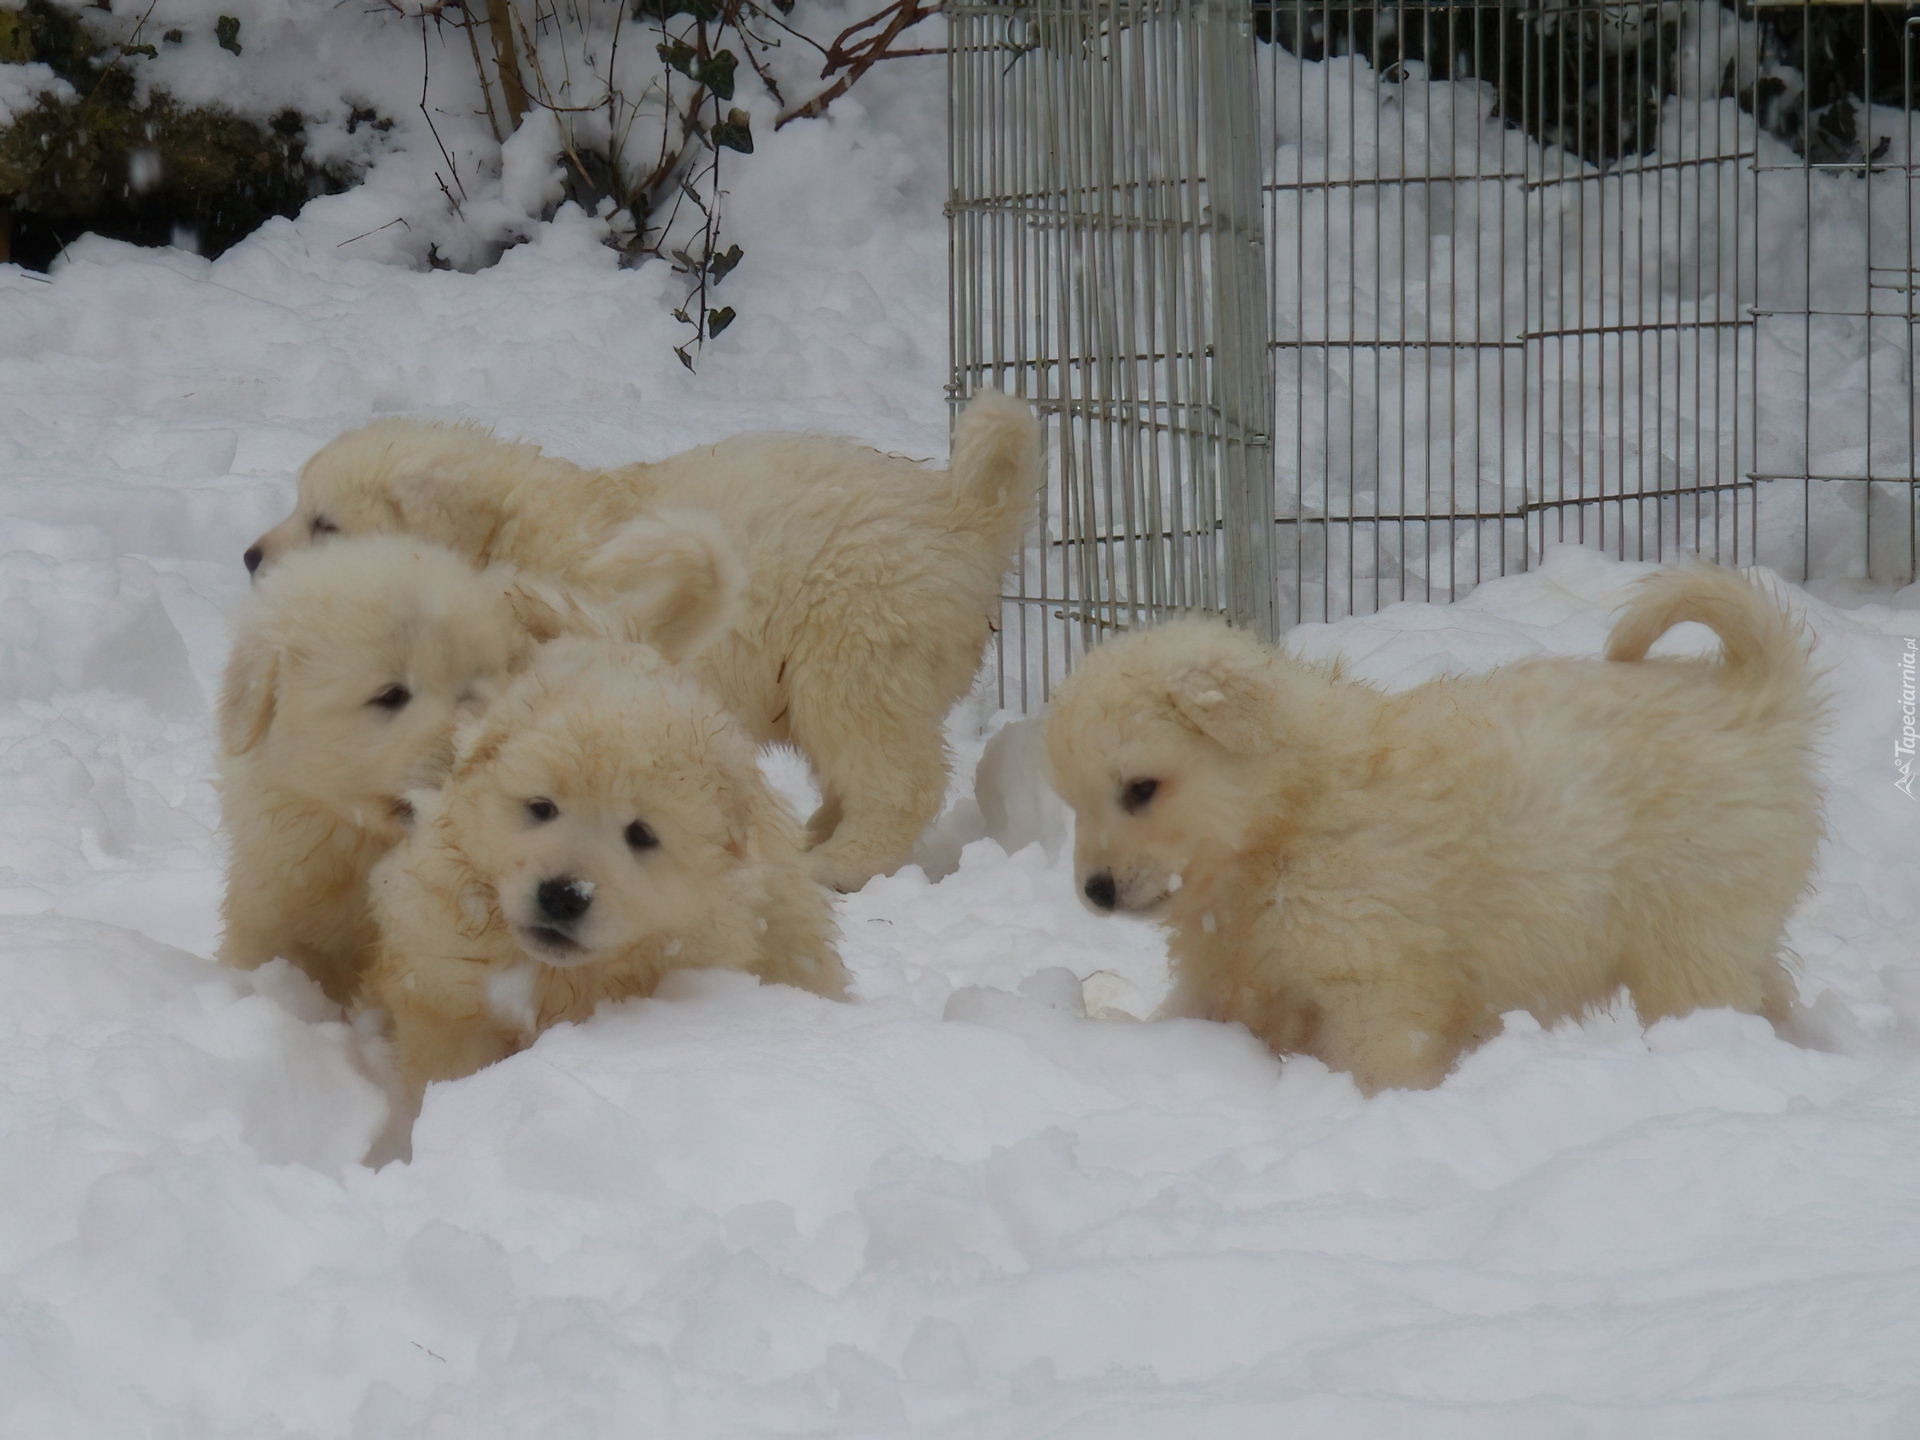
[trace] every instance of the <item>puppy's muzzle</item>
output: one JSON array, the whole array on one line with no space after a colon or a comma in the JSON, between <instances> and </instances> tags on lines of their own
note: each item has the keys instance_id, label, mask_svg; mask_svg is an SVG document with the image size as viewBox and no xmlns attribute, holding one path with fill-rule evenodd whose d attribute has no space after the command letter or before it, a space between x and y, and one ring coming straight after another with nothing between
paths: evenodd
<instances>
[{"instance_id":1,"label":"puppy's muzzle","mask_svg":"<svg viewBox=\"0 0 1920 1440\"><path fill-rule=\"evenodd\" d=\"M1099 871L1088 877L1083 886L1083 891L1088 901L1102 911L1112 911L1117 903L1117 889L1115 881L1110 871Z\"/></svg>"},{"instance_id":2,"label":"puppy's muzzle","mask_svg":"<svg viewBox=\"0 0 1920 1440\"><path fill-rule=\"evenodd\" d=\"M536 902L542 915L548 919L562 925L570 924L587 912L593 902L591 889L572 877L547 878L536 889Z\"/></svg>"}]
</instances>

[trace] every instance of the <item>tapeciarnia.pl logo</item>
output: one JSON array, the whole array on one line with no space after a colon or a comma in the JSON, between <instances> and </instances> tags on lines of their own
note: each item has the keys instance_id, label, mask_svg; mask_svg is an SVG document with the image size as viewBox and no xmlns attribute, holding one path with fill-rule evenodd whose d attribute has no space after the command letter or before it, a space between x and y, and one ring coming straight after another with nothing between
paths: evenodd
<instances>
[{"instance_id":1,"label":"tapeciarnia.pl logo","mask_svg":"<svg viewBox=\"0 0 1920 1440\"><path fill-rule=\"evenodd\" d=\"M1920 658L1920 640L1908 636L1901 662L1902 689L1900 706L1902 717L1901 733L1895 747L1895 759L1900 778L1896 782L1896 787L1911 798L1915 797L1915 772L1916 744L1920 737L1916 730L1916 668Z\"/></svg>"}]
</instances>

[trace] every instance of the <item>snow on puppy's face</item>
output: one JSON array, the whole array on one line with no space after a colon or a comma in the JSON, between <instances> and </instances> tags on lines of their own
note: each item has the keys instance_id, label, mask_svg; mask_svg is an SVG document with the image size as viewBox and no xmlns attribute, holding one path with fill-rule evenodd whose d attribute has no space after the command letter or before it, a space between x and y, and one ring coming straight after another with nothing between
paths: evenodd
<instances>
[{"instance_id":1,"label":"snow on puppy's face","mask_svg":"<svg viewBox=\"0 0 1920 1440\"><path fill-rule=\"evenodd\" d=\"M459 720L478 711L513 668L526 646L504 595L458 558L433 546L395 537L357 540L298 557L262 582L237 620L220 706L221 741L230 766L241 761L275 787L308 796L367 828L379 828L401 812L404 791L437 780L452 761L452 736Z\"/></svg>"},{"instance_id":2,"label":"snow on puppy's face","mask_svg":"<svg viewBox=\"0 0 1920 1440\"><path fill-rule=\"evenodd\" d=\"M1271 746L1277 679L1271 651L1214 623L1179 622L1110 642L1095 652L1056 692L1049 711L1046 736L1051 785L1075 813L1076 885L1084 901L1099 911L1153 912L1218 857L1238 847L1255 807L1259 759Z\"/></svg>"},{"instance_id":3,"label":"snow on puppy's face","mask_svg":"<svg viewBox=\"0 0 1920 1440\"><path fill-rule=\"evenodd\" d=\"M728 926L756 926L748 863L756 850L748 794L759 781L752 744L711 697L645 647L597 641L560 641L543 648L531 670L507 692L462 744L440 825L495 895L501 916L527 957L558 968L618 960L640 947L656 947L670 963L680 941Z\"/></svg>"}]
</instances>

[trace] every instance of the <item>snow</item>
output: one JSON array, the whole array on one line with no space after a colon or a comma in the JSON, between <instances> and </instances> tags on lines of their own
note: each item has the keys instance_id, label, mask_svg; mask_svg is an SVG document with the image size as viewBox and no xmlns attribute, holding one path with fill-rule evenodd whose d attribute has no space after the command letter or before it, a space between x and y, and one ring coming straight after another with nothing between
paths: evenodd
<instances>
[{"instance_id":1,"label":"snow","mask_svg":"<svg viewBox=\"0 0 1920 1440\"><path fill-rule=\"evenodd\" d=\"M330 197L218 260L85 240L46 278L0 271L0 1047L0 1436L62 1437L939 1435L976 1437L1769 1436L1915 1434L1920 1417L1920 805L1895 788L1902 655L1920 623L1911 594L1844 611L1797 590L1836 701L1823 757L1831 836L1789 939L1803 962L1801 1044L1724 1011L1642 1027L1619 1011L1546 1033L1519 1016L1438 1090L1366 1099L1313 1060L1275 1061L1243 1031L1197 1022L1132 1022L1165 992L1165 946L1152 926L1092 916L1074 898L1066 818L1037 791L1034 737L980 691L954 714L955 803L913 866L838 905L854 1004L703 974L547 1035L525 1054L429 1094L408 1165L359 1163L385 1120L372 1043L284 964L241 975L211 964L221 877L208 724L247 542L285 511L293 468L333 432L394 410L478 417L586 462L658 456L742 429L810 425L922 456L944 453L944 273L937 62L875 70L825 123L789 127L734 173L731 211L750 258L726 284L742 318L685 374L665 267L619 270L591 218L567 209L483 272L416 271L343 241L377 195ZM1595 654L1634 567L1570 549L1447 608L1400 604L1361 620L1297 630L1290 643L1393 687L1540 653ZM795 757L771 754L781 785L806 789Z\"/></svg>"}]
</instances>

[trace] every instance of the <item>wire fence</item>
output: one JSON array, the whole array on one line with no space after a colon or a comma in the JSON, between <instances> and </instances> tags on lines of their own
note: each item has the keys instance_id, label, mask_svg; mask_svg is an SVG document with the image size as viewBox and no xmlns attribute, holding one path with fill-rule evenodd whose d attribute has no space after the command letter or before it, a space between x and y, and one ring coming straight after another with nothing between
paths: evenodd
<instances>
[{"instance_id":1,"label":"wire fence","mask_svg":"<svg viewBox=\"0 0 1920 1440\"><path fill-rule=\"evenodd\" d=\"M1482 580L1528 568L1550 543L1586 543L1635 560L1693 551L1807 578L1913 579L1916 530L1914 12L1854 4L1836 31L1833 7L1725 8L1712 3L1343 5L1206 0L950 0L952 398L989 386L1028 394L1049 418L1055 457L1041 527L1004 600L1002 698L1027 709L1102 635L1186 610L1218 611L1265 634L1411 599L1452 600Z\"/></svg>"}]
</instances>

